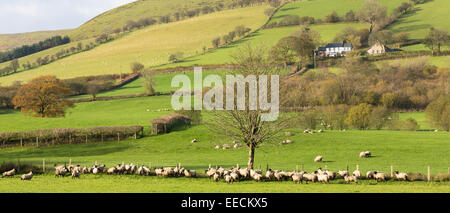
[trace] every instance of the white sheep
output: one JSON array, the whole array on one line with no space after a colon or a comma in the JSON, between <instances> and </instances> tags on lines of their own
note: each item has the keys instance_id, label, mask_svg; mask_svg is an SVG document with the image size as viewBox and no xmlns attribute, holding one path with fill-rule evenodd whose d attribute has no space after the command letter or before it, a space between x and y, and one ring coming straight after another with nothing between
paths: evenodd
<instances>
[{"instance_id":1,"label":"white sheep","mask_svg":"<svg viewBox=\"0 0 450 213\"><path fill-rule=\"evenodd\" d=\"M16 174L16 171L14 167L12 170L5 172L2 173L2 177L6 177L13 176Z\"/></svg>"},{"instance_id":2,"label":"white sheep","mask_svg":"<svg viewBox=\"0 0 450 213\"><path fill-rule=\"evenodd\" d=\"M238 173L234 172L233 171L230 175L233 179L233 181L238 181L239 180L239 176Z\"/></svg>"},{"instance_id":3,"label":"white sheep","mask_svg":"<svg viewBox=\"0 0 450 213\"><path fill-rule=\"evenodd\" d=\"M274 178L274 174L272 170L270 169L266 172L265 177L266 179L270 181L271 180Z\"/></svg>"},{"instance_id":4,"label":"white sheep","mask_svg":"<svg viewBox=\"0 0 450 213\"><path fill-rule=\"evenodd\" d=\"M408 181L408 177L407 173L399 173L399 171L396 171L395 174L396 179L399 180Z\"/></svg>"},{"instance_id":5,"label":"white sheep","mask_svg":"<svg viewBox=\"0 0 450 213\"><path fill-rule=\"evenodd\" d=\"M313 182L317 181L317 175L315 174L309 174L307 173L303 175L303 180L307 181L305 182L308 183L308 181L312 181Z\"/></svg>"},{"instance_id":6,"label":"white sheep","mask_svg":"<svg viewBox=\"0 0 450 213\"><path fill-rule=\"evenodd\" d=\"M328 176L330 180L334 180L336 177L336 172L325 170L325 172Z\"/></svg>"},{"instance_id":7,"label":"white sheep","mask_svg":"<svg viewBox=\"0 0 450 213\"><path fill-rule=\"evenodd\" d=\"M238 149L239 147L239 143L238 145L237 143L233 145L234 150L235 149Z\"/></svg>"},{"instance_id":8,"label":"white sheep","mask_svg":"<svg viewBox=\"0 0 450 213\"><path fill-rule=\"evenodd\" d=\"M213 176L214 181L218 182L220 179L220 175L217 173L216 172Z\"/></svg>"},{"instance_id":9,"label":"white sheep","mask_svg":"<svg viewBox=\"0 0 450 213\"><path fill-rule=\"evenodd\" d=\"M67 166L59 166L56 164L54 165L55 169L55 177L65 177L66 173L67 175L68 169L65 167Z\"/></svg>"},{"instance_id":10,"label":"white sheep","mask_svg":"<svg viewBox=\"0 0 450 213\"><path fill-rule=\"evenodd\" d=\"M283 177L283 173L276 171L275 171L273 175L274 175L274 176L277 181L281 181Z\"/></svg>"},{"instance_id":11,"label":"white sheep","mask_svg":"<svg viewBox=\"0 0 450 213\"><path fill-rule=\"evenodd\" d=\"M344 179L346 182L347 183L353 182L358 183L358 178L355 176L349 176L348 174L344 176Z\"/></svg>"},{"instance_id":12,"label":"white sheep","mask_svg":"<svg viewBox=\"0 0 450 213\"><path fill-rule=\"evenodd\" d=\"M375 175L375 179L378 181L386 181L386 175L383 173L381 173L376 171L374 173Z\"/></svg>"},{"instance_id":13,"label":"white sheep","mask_svg":"<svg viewBox=\"0 0 450 213\"><path fill-rule=\"evenodd\" d=\"M215 146L215 149L221 149L221 147L222 146L219 145Z\"/></svg>"},{"instance_id":14,"label":"white sheep","mask_svg":"<svg viewBox=\"0 0 450 213\"><path fill-rule=\"evenodd\" d=\"M323 157L321 156L317 156L314 160L314 162L322 162L323 161Z\"/></svg>"},{"instance_id":15,"label":"white sheep","mask_svg":"<svg viewBox=\"0 0 450 213\"><path fill-rule=\"evenodd\" d=\"M76 170L73 170L72 173L72 179L76 178L80 178L80 171Z\"/></svg>"},{"instance_id":16,"label":"white sheep","mask_svg":"<svg viewBox=\"0 0 450 213\"><path fill-rule=\"evenodd\" d=\"M111 167L113 168L109 168L107 171L107 174L115 174L116 172L116 167Z\"/></svg>"},{"instance_id":17,"label":"white sheep","mask_svg":"<svg viewBox=\"0 0 450 213\"><path fill-rule=\"evenodd\" d=\"M355 170L353 173L353 175L357 177L359 179L362 177L361 172L359 170Z\"/></svg>"},{"instance_id":18,"label":"white sheep","mask_svg":"<svg viewBox=\"0 0 450 213\"><path fill-rule=\"evenodd\" d=\"M291 140L288 140L284 141L288 144L290 144L294 142Z\"/></svg>"},{"instance_id":19,"label":"white sheep","mask_svg":"<svg viewBox=\"0 0 450 213\"><path fill-rule=\"evenodd\" d=\"M209 178L213 177L216 173L216 170L211 168L207 170L206 169L206 174Z\"/></svg>"},{"instance_id":20,"label":"white sheep","mask_svg":"<svg viewBox=\"0 0 450 213\"><path fill-rule=\"evenodd\" d=\"M292 178L293 182L298 183L302 182L302 177L304 176L298 173L296 173L292 175Z\"/></svg>"},{"instance_id":21,"label":"white sheep","mask_svg":"<svg viewBox=\"0 0 450 213\"><path fill-rule=\"evenodd\" d=\"M324 133L324 130L321 129L317 132L320 133Z\"/></svg>"},{"instance_id":22,"label":"white sheep","mask_svg":"<svg viewBox=\"0 0 450 213\"><path fill-rule=\"evenodd\" d=\"M239 175L244 178L249 178L249 172L248 168L244 168L246 169L239 169L238 172L239 170Z\"/></svg>"},{"instance_id":23,"label":"white sheep","mask_svg":"<svg viewBox=\"0 0 450 213\"><path fill-rule=\"evenodd\" d=\"M196 171L194 171L184 170L184 175L187 177L196 177L197 176Z\"/></svg>"},{"instance_id":24,"label":"white sheep","mask_svg":"<svg viewBox=\"0 0 450 213\"><path fill-rule=\"evenodd\" d=\"M229 175L226 175L224 178L225 180L228 184L233 182L233 178Z\"/></svg>"},{"instance_id":25,"label":"white sheep","mask_svg":"<svg viewBox=\"0 0 450 213\"><path fill-rule=\"evenodd\" d=\"M191 143L195 143L199 141L197 139L193 139L191 142Z\"/></svg>"},{"instance_id":26,"label":"white sheep","mask_svg":"<svg viewBox=\"0 0 450 213\"><path fill-rule=\"evenodd\" d=\"M375 171L368 171L366 174L366 179L375 179Z\"/></svg>"},{"instance_id":27,"label":"white sheep","mask_svg":"<svg viewBox=\"0 0 450 213\"><path fill-rule=\"evenodd\" d=\"M329 183L329 179L328 174L318 174L317 177L318 182L320 182Z\"/></svg>"},{"instance_id":28,"label":"white sheep","mask_svg":"<svg viewBox=\"0 0 450 213\"><path fill-rule=\"evenodd\" d=\"M231 148L230 145L226 144L225 143L222 147L223 150L230 149Z\"/></svg>"},{"instance_id":29,"label":"white sheep","mask_svg":"<svg viewBox=\"0 0 450 213\"><path fill-rule=\"evenodd\" d=\"M28 174L24 174L21 176L21 180L31 180L33 176L33 174L31 170Z\"/></svg>"},{"instance_id":30,"label":"white sheep","mask_svg":"<svg viewBox=\"0 0 450 213\"><path fill-rule=\"evenodd\" d=\"M340 175L339 176L343 177L350 174L349 173L348 171L342 171L340 170L336 173Z\"/></svg>"},{"instance_id":31,"label":"white sheep","mask_svg":"<svg viewBox=\"0 0 450 213\"><path fill-rule=\"evenodd\" d=\"M262 175L258 173L257 173L253 175L253 179L258 182L260 182L262 179Z\"/></svg>"}]
</instances>

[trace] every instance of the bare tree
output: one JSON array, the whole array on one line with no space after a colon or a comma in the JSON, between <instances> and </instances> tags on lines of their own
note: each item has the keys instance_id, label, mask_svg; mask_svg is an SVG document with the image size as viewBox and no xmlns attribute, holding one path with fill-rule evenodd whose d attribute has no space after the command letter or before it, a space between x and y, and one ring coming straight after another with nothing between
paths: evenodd
<instances>
[{"instance_id":1,"label":"bare tree","mask_svg":"<svg viewBox=\"0 0 450 213\"><path fill-rule=\"evenodd\" d=\"M370 30L368 31L372 32L376 24L383 20L387 17L387 7L380 4L378 1L374 0L366 0L363 4L358 12L358 16L360 20L370 23Z\"/></svg>"},{"instance_id":2,"label":"bare tree","mask_svg":"<svg viewBox=\"0 0 450 213\"><path fill-rule=\"evenodd\" d=\"M277 138L282 129L286 128L288 123L285 118L279 118L278 120L270 122L261 119L261 115L266 112L260 109L252 110L249 106L249 87L246 83L245 88L245 99L246 101L244 110L238 110L236 103L233 110L217 111L213 111L212 120L207 123L213 131L223 136L235 139L243 143L247 146L249 151L248 162L248 169L254 169L254 164L255 152L258 147L267 142L272 142ZM265 49L261 47L255 47L247 46L238 51L236 55L233 56L235 63L235 69L229 72L230 74L246 76L253 75L265 75L269 76L278 74L278 71L275 70L270 66L265 57L266 53Z\"/></svg>"}]
</instances>

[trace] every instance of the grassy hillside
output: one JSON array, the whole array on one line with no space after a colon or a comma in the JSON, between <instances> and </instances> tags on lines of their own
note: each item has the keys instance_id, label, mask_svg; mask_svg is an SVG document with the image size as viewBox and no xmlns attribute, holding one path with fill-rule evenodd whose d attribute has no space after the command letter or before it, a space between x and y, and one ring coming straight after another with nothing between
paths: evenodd
<instances>
[{"instance_id":1,"label":"grassy hillside","mask_svg":"<svg viewBox=\"0 0 450 213\"><path fill-rule=\"evenodd\" d=\"M157 68L162 68L182 66L217 64L224 64L232 62L232 56L237 50L237 49L245 46L249 44L254 45L264 45L267 49L273 46L282 38L290 35L300 28L297 26L289 27L266 29L260 30L252 34L248 37L221 48L210 51L205 54L200 55L184 59L184 60L178 63L165 65ZM336 24L311 25L310 28L320 33L322 42L331 42L336 35L345 27L352 26L358 29L366 27L368 25L361 23L340 23Z\"/></svg>"},{"instance_id":2,"label":"grassy hillside","mask_svg":"<svg viewBox=\"0 0 450 213\"><path fill-rule=\"evenodd\" d=\"M243 25L255 29L264 24L267 19L263 12L268 6L257 6L253 7L222 11L178 22L155 26L151 26L131 33L129 35L100 46L90 51L74 55L45 66L40 67L36 69L13 75L0 78L1 84L10 84L16 80L27 81L44 74L49 75L55 75L60 78L69 78L87 75L95 75L125 73L131 72L129 67L130 63L138 61L147 66L152 66L167 63L171 53L184 52L184 57L197 54L203 51L202 48L211 46L211 40L218 36L224 35L233 30L236 26Z\"/></svg>"},{"instance_id":3,"label":"grassy hillside","mask_svg":"<svg viewBox=\"0 0 450 213\"><path fill-rule=\"evenodd\" d=\"M413 11L399 19L399 20L388 28L396 32L406 32L410 34L410 39L423 39L428 33L430 27L434 27L446 30L450 30L450 23L448 19L448 9L450 6L450 1L446 0L432 0L424 4L420 4L415 7Z\"/></svg>"},{"instance_id":4,"label":"grassy hillside","mask_svg":"<svg viewBox=\"0 0 450 213\"><path fill-rule=\"evenodd\" d=\"M292 3L286 4L274 17L271 21L279 21L284 17L288 15L309 16L323 19L326 15L330 14L335 11L341 16L351 10L355 12L360 8L364 0L312 0L310 1L300 1ZM390 12L391 11L400 5L400 4L406 0L379 0L382 4L387 6Z\"/></svg>"},{"instance_id":5,"label":"grassy hillside","mask_svg":"<svg viewBox=\"0 0 450 213\"><path fill-rule=\"evenodd\" d=\"M160 16L172 14L180 10L185 9L189 10L194 9L201 8L208 5L213 7L218 2L225 2L220 0L146 0L138 0L138 1L124 5L101 14L82 25L68 34L73 40L82 40L88 38L96 37L105 32L110 32L117 28L121 28L130 20L137 21L142 18L154 17L156 20Z\"/></svg>"},{"instance_id":6,"label":"grassy hillside","mask_svg":"<svg viewBox=\"0 0 450 213\"><path fill-rule=\"evenodd\" d=\"M59 35L63 35L68 33L72 30L58 30L54 31L42 31L25 33L9 34L0 34L0 51L2 51L15 48L24 45L29 45L44 40L53 36Z\"/></svg>"}]
</instances>

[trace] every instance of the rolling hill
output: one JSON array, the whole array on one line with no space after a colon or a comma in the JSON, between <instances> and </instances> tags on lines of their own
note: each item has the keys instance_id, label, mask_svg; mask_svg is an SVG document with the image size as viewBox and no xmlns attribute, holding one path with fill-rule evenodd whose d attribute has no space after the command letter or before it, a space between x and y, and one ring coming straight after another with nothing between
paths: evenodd
<instances>
[{"instance_id":1,"label":"rolling hill","mask_svg":"<svg viewBox=\"0 0 450 213\"><path fill-rule=\"evenodd\" d=\"M23 45L29 45L44 40L53 36L62 35L64 35L70 32L72 30L57 30L55 31L42 31L25 33L9 34L0 34L0 51L3 51L11 49L22 46Z\"/></svg>"},{"instance_id":2,"label":"rolling hill","mask_svg":"<svg viewBox=\"0 0 450 213\"><path fill-rule=\"evenodd\" d=\"M140 62L147 66L153 66L168 63L169 55L179 52L184 52L184 56L188 57L202 52L203 47L210 47L213 38L224 35L233 30L239 25L243 25L252 29L256 29L264 24L267 20L267 16L264 15L264 11L268 6L259 6L243 8L231 10L226 10L177 22L152 26L135 31L126 36L108 43L99 46L92 50L71 56L47 65L28 71L0 78L2 83L7 85L17 80L26 81L41 75L55 75L61 79L89 75L115 74L131 72L129 65L133 62Z\"/></svg>"}]
</instances>

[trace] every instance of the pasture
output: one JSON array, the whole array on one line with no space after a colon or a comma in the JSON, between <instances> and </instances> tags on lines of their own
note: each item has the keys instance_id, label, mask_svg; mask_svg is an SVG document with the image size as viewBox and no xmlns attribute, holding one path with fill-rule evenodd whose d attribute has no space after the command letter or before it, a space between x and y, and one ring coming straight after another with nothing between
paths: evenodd
<instances>
[{"instance_id":1,"label":"pasture","mask_svg":"<svg viewBox=\"0 0 450 213\"><path fill-rule=\"evenodd\" d=\"M15 48L24 45L29 45L46 39L53 36L66 34L67 33L71 31L69 30L57 30L53 31L41 31L25 33L5 34L0 34L0 51L2 51Z\"/></svg>"},{"instance_id":2,"label":"pasture","mask_svg":"<svg viewBox=\"0 0 450 213\"><path fill-rule=\"evenodd\" d=\"M405 182L396 182L376 183L373 181L363 181L359 184L347 184L337 181L330 184L303 184L299 185L291 182L268 182L256 183L252 181L238 182L231 184L217 183L205 178L194 178L190 179L182 178L169 178L153 177L131 176L113 176L101 175L97 176L91 175L82 176L80 179L74 180L70 178L55 178L54 175L46 175L42 176L34 176L32 182L22 181L18 178L7 178L0 180L0 191L4 193L112 193L202 193L206 192L213 193L334 193L432 193L449 193L450 187L448 183Z\"/></svg>"},{"instance_id":3,"label":"pasture","mask_svg":"<svg viewBox=\"0 0 450 213\"><path fill-rule=\"evenodd\" d=\"M434 0L432 1L428 1L423 4L416 5L410 13L403 16L398 21L394 23L388 28L394 32L394 33L405 32L409 33L411 39L424 39L428 32L431 27L435 27L441 29L448 30L450 27L450 23L448 20L448 9L450 6L450 2L446 0Z\"/></svg>"}]
</instances>

